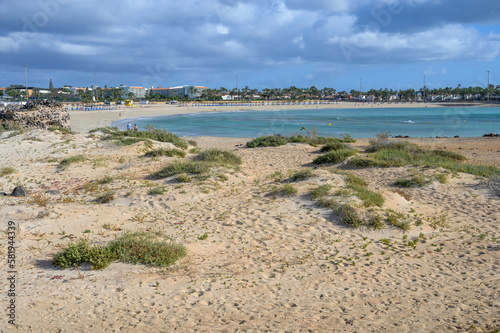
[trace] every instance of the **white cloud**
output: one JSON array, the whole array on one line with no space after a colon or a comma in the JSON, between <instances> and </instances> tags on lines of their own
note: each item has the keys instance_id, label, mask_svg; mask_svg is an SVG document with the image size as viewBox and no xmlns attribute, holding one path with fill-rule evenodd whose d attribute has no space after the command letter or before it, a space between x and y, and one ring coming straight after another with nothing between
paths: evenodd
<instances>
[{"instance_id":1,"label":"white cloud","mask_svg":"<svg viewBox=\"0 0 500 333\"><path fill-rule=\"evenodd\" d=\"M223 25L219 24L216 27L217 34L218 33L222 35L226 35L229 34L229 28Z\"/></svg>"}]
</instances>

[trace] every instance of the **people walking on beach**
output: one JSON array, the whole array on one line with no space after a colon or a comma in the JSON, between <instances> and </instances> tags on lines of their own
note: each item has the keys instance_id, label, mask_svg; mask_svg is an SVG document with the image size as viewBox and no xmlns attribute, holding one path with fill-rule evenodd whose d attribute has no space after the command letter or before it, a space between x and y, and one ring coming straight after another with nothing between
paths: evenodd
<instances>
[{"instance_id":1,"label":"people walking on beach","mask_svg":"<svg viewBox=\"0 0 500 333\"><path fill-rule=\"evenodd\" d=\"M127 130L132 130L132 126L130 122L127 124Z\"/></svg>"},{"instance_id":2,"label":"people walking on beach","mask_svg":"<svg viewBox=\"0 0 500 333\"><path fill-rule=\"evenodd\" d=\"M134 131L138 131L138 127L135 123L134 130Z\"/></svg>"}]
</instances>

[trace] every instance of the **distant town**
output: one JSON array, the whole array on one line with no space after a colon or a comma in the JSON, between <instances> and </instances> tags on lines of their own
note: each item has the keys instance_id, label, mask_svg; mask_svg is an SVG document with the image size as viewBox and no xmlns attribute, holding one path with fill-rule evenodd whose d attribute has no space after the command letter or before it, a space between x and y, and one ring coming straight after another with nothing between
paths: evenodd
<instances>
[{"instance_id":1,"label":"distant town","mask_svg":"<svg viewBox=\"0 0 500 333\"><path fill-rule=\"evenodd\" d=\"M29 99L53 99L68 103L94 103L99 102L111 104L129 101L191 101L235 101L284 100L294 101L313 100L335 100L371 102L449 102L472 101L483 101L500 102L500 85L495 86L491 84L487 87L452 87L430 89L426 87L418 90L412 89L401 90L383 89L363 91L359 90L339 91L333 88L326 88L319 89L314 86L307 88L298 88L293 86L288 88L267 88L262 90L252 89L247 86L241 89L236 88L230 89L223 87L213 89L202 86L186 85L170 87L149 87L122 85L115 87L104 86L76 87L67 85L58 88L54 87L51 79L47 88L17 85L0 88L0 99L4 104L13 103L20 103Z\"/></svg>"}]
</instances>

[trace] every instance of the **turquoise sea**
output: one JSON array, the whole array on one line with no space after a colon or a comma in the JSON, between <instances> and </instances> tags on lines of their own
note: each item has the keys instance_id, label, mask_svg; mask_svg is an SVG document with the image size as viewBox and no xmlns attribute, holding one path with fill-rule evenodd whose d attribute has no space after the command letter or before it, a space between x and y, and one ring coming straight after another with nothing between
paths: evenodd
<instances>
[{"instance_id":1,"label":"turquoise sea","mask_svg":"<svg viewBox=\"0 0 500 333\"><path fill-rule=\"evenodd\" d=\"M271 111L207 112L203 113L129 119L125 119L112 123L122 129L126 129L126 124L130 121L132 125L137 124L140 130L144 130L149 125L165 129L181 136L198 136L243 137L248 138L274 134L289 135L295 133L307 134L301 128L311 129L315 125L319 136L330 136L339 137L346 133L356 138L374 137L377 133L388 132L394 136L400 135L414 137L452 137L457 135L461 137L477 137L489 133L500 133L500 107L482 107L474 108L454 107L419 108L314 109Z\"/></svg>"}]
</instances>

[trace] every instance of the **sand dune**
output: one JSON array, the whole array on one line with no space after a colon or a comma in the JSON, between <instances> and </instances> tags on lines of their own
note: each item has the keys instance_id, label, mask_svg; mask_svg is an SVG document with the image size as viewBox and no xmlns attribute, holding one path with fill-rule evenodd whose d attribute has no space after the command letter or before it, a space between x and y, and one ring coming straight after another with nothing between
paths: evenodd
<instances>
[{"instance_id":1,"label":"sand dune","mask_svg":"<svg viewBox=\"0 0 500 333\"><path fill-rule=\"evenodd\" d=\"M385 195L385 207L409 214L422 214L424 223L405 232L390 226L381 230L357 229L341 224L331 209L318 207L307 193L318 184L332 184L332 192L345 186L344 175L330 172L331 166L315 168L313 177L293 183L299 194L291 197L269 194L288 178L288 172L311 167L311 162L318 154L318 148L303 144L290 144L280 147L252 149L245 148L246 139L196 138L201 149L216 147L231 150L244 160L240 170L220 170L228 179L211 178L182 184L173 179L152 180L146 177L178 157L144 158L144 143L124 147L88 134L65 135L52 132L34 131L12 137L2 134L0 145L3 155L1 167L14 167L14 173L0 177L0 191L10 192L15 185L22 184L30 192L27 198L0 197L0 220L5 227L10 219L20 226L16 237L18 268L16 323L18 332L141 332L146 331L179 332L302 332L356 331L361 332L465 332L472 326L478 330L500 324L500 266L499 243L500 197L479 178L466 174L450 175L446 184L435 182L422 188L405 190L404 196L395 192L394 179L416 172L432 174L441 170L413 168L374 168L349 170L368 181L368 187ZM164 269L117 262L102 270L90 270L88 265L62 270L51 265L51 258L72 239L84 237L101 245L111 241L125 230L160 230L187 247L188 255L174 265ZM485 163L498 165L498 139L426 139L417 143L434 148L448 147ZM77 155L85 155L86 161L72 164L62 171L58 166L60 159ZM99 194L115 192L115 199L105 205L93 201ZM162 185L168 191L161 195L149 195L148 190ZM4 316L0 321L2 329L15 331ZM110 183L90 186L106 176L113 178ZM434 229L430 224L444 216L445 223ZM6 241L4 237L0 254L6 259ZM354 145L362 149L368 140L359 140ZM274 181L278 170L284 175L281 182ZM416 238L418 242L414 249L406 243ZM2 278L0 285L5 292L8 283ZM7 294L2 292L2 305L7 304Z\"/></svg>"}]
</instances>

